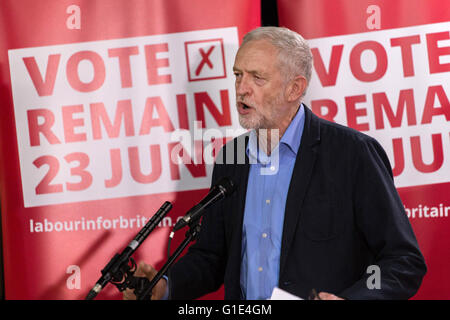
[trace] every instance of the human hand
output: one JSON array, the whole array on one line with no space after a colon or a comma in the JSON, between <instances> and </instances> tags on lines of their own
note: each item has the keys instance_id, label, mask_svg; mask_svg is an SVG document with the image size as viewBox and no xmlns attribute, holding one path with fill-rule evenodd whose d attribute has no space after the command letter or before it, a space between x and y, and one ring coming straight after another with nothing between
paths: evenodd
<instances>
[{"instance_id":1,"label":"human hand","mask_svg":"<svg viewBox=\"0 0 450 320\"><path fill-rule=\"evenodd\" d=\"M157 272L151 265L144 263L146 262L141 261L138 266L133 276L140 277L146 277L150 281L156 276ZM162 277L157 283L152 290L151 300L159 300L163 298L166 292L167 288L167 281ZM135 293L134 295L134 290L127 288L123 293L123 300L137 300Z\"/></svg>"},{"instance_id":2,"label":"human hand","mask_svg":"<svg viewBox=\"0 0 450 320\"><path fill-rule=\"evenodd\" d=\"M318 300L344 300L344 299L337 296L333 294L325 292L321 292L318 294L318 298L315 299Z\"/></svg>"}]
</instances>

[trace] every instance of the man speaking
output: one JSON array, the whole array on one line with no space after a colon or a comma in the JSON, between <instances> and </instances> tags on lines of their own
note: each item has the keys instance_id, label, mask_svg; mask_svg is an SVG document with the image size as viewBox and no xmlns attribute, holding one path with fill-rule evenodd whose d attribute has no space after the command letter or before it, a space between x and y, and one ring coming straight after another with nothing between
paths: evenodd
<instances>
[{"instance_id":1,"label":"man speaking","mask_svg":"<svg viewBox=\"0 0 450 320\"><path fill-rule=\"evenodd\" d=\"M213 206L205 213L199 238L170 270L166 278L160 280L153 290L151 299L193 299L217 290L224 283L225 299L268 299L275 286L305 299L314 288L320 299L408 299L416 293L426 272L426 266L403 206L394 185L390 163L383 149L375 139L349 128L318 118L301 102L311 77L312 57L309 46L300 35L286 28L262 27L250 32L245 36L236 56L233 69L236 79L236 100L240 124L250 132L229 142L217 157L212 180L213 185L223 177L229 177L238 188L231 196ZM153 278L157 272L152 266L141 262L135 275ZM379 270L380 279L376 287L368 285L371 270ZM133 290L124 291L124 299L136 299ZM233 162L226 155L230 152L235 156ZM246 161L236 161L241 156Z\"/></svg>"}]
</instances>

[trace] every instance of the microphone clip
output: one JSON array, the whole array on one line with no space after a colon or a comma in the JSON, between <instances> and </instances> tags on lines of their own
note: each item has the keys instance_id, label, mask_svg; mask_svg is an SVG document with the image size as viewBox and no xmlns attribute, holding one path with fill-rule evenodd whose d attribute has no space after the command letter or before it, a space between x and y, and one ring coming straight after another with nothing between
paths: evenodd
<instances>
[{"instance_id":1,"label":"microphone clip","mask_svg":"<svg viewBox=\"0 0 450 320\"><path fill-rule=\"evenodd\" d=\"M136 277L134 274L137 268L137 265L134 259L131 256L126 264L125 260L118 264L118 259L120 259L120 254L116 254L111 260L108 264L101 272L104 275L108 274L109 271L112 276L110 283L116 286L119 291L122 292L127 288L132 289L137 293L143 292L144 288L148 285L150 281L144 277ZM118 266L117 270L109 270L116 265Z\"/></svg>"},{"instance_id":2,"label":"microphone clip","mask_svg":"<svg viewBox=\"0 0 450 320\"><path fill-rule=\"evenodd\" d=\"M131 256L126 264L124 261L118 265L118 270L108 270L108 265L100 272L104 275L111 271L112 276L111 280L111 284L115 285L119 291L123 291L127 288L131 288L130 286L136 282L134 275L134 273L137 269L137 265L134 259ZM114 263L117 263L117 258L121 258L119 254L115 254L117 255L111 260L110 264L114 265Z\"/></svg>"}]
</instances>

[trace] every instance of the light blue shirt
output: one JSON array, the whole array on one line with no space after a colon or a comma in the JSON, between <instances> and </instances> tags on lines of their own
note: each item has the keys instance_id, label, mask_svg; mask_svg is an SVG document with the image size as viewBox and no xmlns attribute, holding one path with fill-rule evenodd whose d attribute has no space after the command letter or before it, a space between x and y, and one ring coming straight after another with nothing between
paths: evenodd
<instances>
[{"instance_id":1,"label":"light blue shirt","mask_svg":"<svg viewBox=\"0 0 450 320\"><path fill-rule=\"evenodd\" d=\"M270 298L274 287L278 286L279 276L281 244L286 201L289 186L304 127L304 108L301 104L298 112L281 138L280 142L269 157L263 150L258 149L257 137L255 131L251 131L246 151L251 163L249 173L243 224L242 252L240 284L243 298L250 300Z\"/></svg>"}]
</instances>

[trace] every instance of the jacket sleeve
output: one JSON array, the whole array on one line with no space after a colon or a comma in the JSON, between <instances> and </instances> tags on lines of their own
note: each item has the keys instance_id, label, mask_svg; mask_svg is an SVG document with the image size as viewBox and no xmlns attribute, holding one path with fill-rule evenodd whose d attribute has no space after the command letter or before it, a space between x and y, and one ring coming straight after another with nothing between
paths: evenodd
<instances>
[{"instance_id":1,"label":"jacket sleeve","mask_svg":"<svg viewBox=\"0 0 450 320\"><path fill-rule=\"evenodd\" d=\"M383 149L375 139L368 137L358 141L359 152L355 153L356 161L354 172L354 213L357 226L375 258L371 272L366 272L361 279L338 295L348 299L407 299L413 296L419 288L426 271L426 265L416 239L393 181L392 172L388 157ZM379 270L380 282L376 279Z\"/></svg>"}]
</instances>

